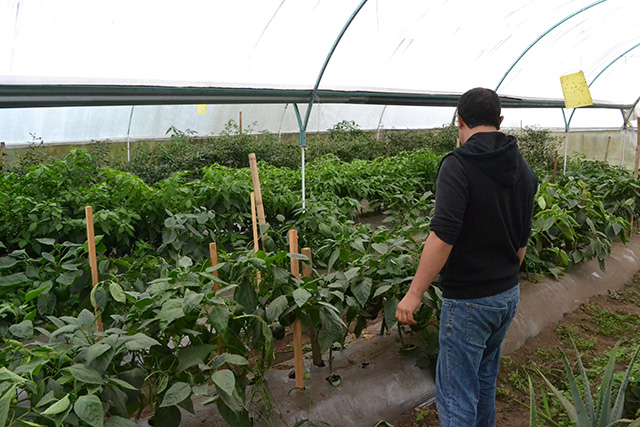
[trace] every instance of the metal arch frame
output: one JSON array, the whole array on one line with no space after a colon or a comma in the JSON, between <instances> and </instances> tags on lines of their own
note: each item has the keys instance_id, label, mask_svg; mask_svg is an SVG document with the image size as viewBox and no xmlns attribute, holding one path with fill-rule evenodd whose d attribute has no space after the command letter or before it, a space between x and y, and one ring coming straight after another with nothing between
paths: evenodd
<instances>
[{"instance_id":1,"label":"metal arch frame","mask_svg":"<svg viewBox=\"0 0 640 427\"><path fill-rule=\"evenodd\" d=\"M628 49L614 59L601 70L591 81L588 85L590 88L594 82L610 67L616 62L628 54L628 53L637 48L640 47L640 43L637 44ZM570 125L571 121L576 111L574 108L567 122L565 119L565 128L568 132ZM626 121L627 123L628 118L626 118L623 126L626 126ZM634 103L634 109L637 102L637 100L635 105ZM624 112L623 115L624 118ZM633 107L632 110L633 112Z\"/></svg>"},{"instance_id":2,"label":"metal arch frame","mask_svg":"<svg viewBox=\"0 0 640 427\"><path fill-rule=\"evenodd\" d=\"M357 15L367 2L367 0L362 0L351 15L336 38L321 68L311 93L304 120L302 118L297 103L293 104L299 128L300 136L301 158L302 190L302 209L304 210L306 206L305 165L306 135L307 128L312 108L317 96L319 85L333 54L346 31Z\"/></svg>"},{"instance_id":3,"label":"metal arch frame","mask_svg":"<svg viewBox=\"0 0 640 427\"><path fill-rule=\"evenodd\" d=\"M573 117L576 111L575 107L569 116L568 121L566 116L565 109L562 109L563 118L565 123L565 149L564 158L563 173L566 174L568 150L568 136L570 129L570 125ZM610 67L616 62L620 59L627 55L628 53L637 48L640 47L640 43L637 43L619 55L598 72L598 73L588 84L589 89L595 81ZM638 102L640 101L640 97L631 109L629 114L626 118L622 109L620 110L622 114L624 122L623 123L623 129L626 129L627 123L629 118Z\"/></svg>"},{"instance_id":4,"label":"metal arch frame","mask_svg":"<svg viewBox=\"0 0 640 427\"><path fill-rule=\"evenodd\" d=\"M547 30L541 34L538 38L525 49L514 62L505 73L499 82L495 89L496 93L506 78L513 69L517 64L526 54L531 49L543 38L552 31L556 28L564 23L570 19L587 10L608 0L599 0L567 16L555 24Z\"/></svg>"}]
</instances>

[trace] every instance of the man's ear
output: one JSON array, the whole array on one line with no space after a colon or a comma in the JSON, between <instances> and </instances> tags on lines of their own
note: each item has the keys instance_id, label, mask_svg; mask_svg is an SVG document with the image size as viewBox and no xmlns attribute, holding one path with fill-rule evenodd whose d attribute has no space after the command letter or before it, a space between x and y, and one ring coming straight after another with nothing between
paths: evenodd
<instances>
[{"instance_id":1,"label":"man's ear","mask_svg":"<svg viewBox=\"0 0 640 427\"><path fill-rule=\"evenodd\" d=\"M458 129L462 129L464 125L465 127L466 125L466 124L462 118L459 114L456 114L458 125Z\"/></svg>"},{"instance_id":2,"label":"man's ear","mask_svg":"<svg viewBox=\"0 0 640 427\"><path fill-rule=\"evenodd\" d=\"M504 117L505 116L500 116L498 124L497 130L500 130L500 127L503 121Z\"/></svg>"}]
</instances>

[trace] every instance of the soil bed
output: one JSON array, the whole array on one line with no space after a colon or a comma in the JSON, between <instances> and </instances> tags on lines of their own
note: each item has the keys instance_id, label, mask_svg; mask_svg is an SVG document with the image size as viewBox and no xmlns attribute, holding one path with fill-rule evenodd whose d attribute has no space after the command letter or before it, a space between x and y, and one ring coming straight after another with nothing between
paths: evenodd
<instances>
[{"instance_id":1,"label":"soil bed","mask_svg":"<svg viewBox=\"0 0 640 427\"><path fill-rule=\"evenodd\" d=\"M595 399L602 371L613 346L620 341L616 372L625 371L633 352L640 344L638 333L640 326L640 273L636 273L619 292L611 292L607 295L595 296L572 312L565 315L559 323L542 329L540 333L508 356L503 356L497 386L497 427L529 427L529 410L518 402L529 402L527 375L534 379L539 408L541 408L541 378L534 370L539 370L557 386L566 389L566 376L560 350L564 351L570 362L575 366L575 356L570 337L576 342L584 365L588 372ZM434 403L427 407L410 410L394 423L394 427L440 426ZM554 397L549 396L553 419L561 425L569 425L569 421ZM638 407L625 406L624 416L635 418ZM638 386L638 378L629 387Z\"/></svg>"}]
</instances>

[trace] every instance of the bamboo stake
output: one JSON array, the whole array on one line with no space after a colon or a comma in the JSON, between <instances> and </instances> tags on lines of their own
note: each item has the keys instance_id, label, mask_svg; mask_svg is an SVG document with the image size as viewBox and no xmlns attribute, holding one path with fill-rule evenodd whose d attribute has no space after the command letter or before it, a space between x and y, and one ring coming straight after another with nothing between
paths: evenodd
<instances>
[{"instance_id":1,"label":"bamboo stake","mask_svg":"<svg viewBox=\"0 0 640 427\"><path fill-rule=\"evenodd\" d=\"M211 266L214 267L218 265L217 249L217 245L214 241L209 244L210 256ZM220 288L219 283L218 283L214 281L214 291L218 291ZM218 271L216 270L211 273L216 277L219 277Z\"/></svg>"},{"instance_id":2,"label":"bamboo stake","mask_svg":"<svg viewBox=\"0 0 640 427\"><path fill-rule=\"evenodd\" d=\"M242 115L242 111L239 111L239 134L242 135L243 133L243 126Z\"/></svg>"},{"instance_id":3,"label":"bamboo stake","mask_svg":"<svg viewBox=\"0 0 640 427\"><path fill-rule=\"evenodd\" d=\"M304 368L302 342L302 325L300 319L296 319L293 324L293 335L294 357L295 381L295 387L300 391L304 390ZM298 237L296 229L289 230L289 253L298 253ZM296 278L300 278L299 263L298 259L291 258L291 272Z\"/></svg>"},{"instance_id":4,"label":"bamboo stake","mask_svg":"<svg viewBox=\"0 0 640 427\"><path fill-rule=\"evenodd\" d=\"M609 135L604 158L604 163L607 163L607 161L610 145L611 141L611 137Z\"/></svg>"},{"instance_id":5,"label":"bamboo stake","mask_svg":"<svg viewBox=\"0 0 640 427\"><path fill-rule=\"evenodd\" d=\"M262 199L261 189L255 153L249 153L249 160L251 172L253 187L254 187L255 199L257 218L259 226L265 225L266 221ZM264 236L260 233L263 246L264 246Z\"/></svg>"},{"instance_id":6,"label":"bamboo stake","mask_svg":"<svg viewBox=\"0 0 640 427\"><path fill-rule=\"evenodd\" d=\"M557 175L558 158L558 154L556 150L554 161L553 172L553 179L552 183L554 184L556 183Z\"/></svg>"},{"instance_id":7,"label":"bamboo stake","mask_svg":"<svg viewBox=\"0 0 640 427\"><path fill-rule=\"evenodd\" d=\"M93 289L98 283L98 274L95 241L94 224L92 206L85 206L86 226L88 243L89 259L91 271L92 285ZM97 318L96 324L99 332L103 331L102 319L96 302L94 306L94 312Z\"/></svg>"},{"instance_id":8,"label":"bamboo stake","mask_svg":"<svg viewBox=\"0 0 640 427\"><path fill-rule=\"evenodd\" d=\"M255 193L251 191L250 196L251 206L252 222L254 245L254 250L256 254L260 249L259 244L258 233L258 229L256 221L256 210ZM261 273L258 269L256 278L258 290L261 282Z\"/></svg>"},{"instance_id":9,"label":"bamboo stake","mask_svg":"<svg viewBox=\"0 0 640 427\"><path fill-rule=\"evenodd\" d=\"M313 322L309 326L309 333L312 351L312 359L315 366L321 367L325 366L315 332ZM311 254L311 249L307 247L301 250L301 253L308 258L309 262L303 264L303 276L311 278L312 276L313 270Z\"/></svg>"}]
</instances>

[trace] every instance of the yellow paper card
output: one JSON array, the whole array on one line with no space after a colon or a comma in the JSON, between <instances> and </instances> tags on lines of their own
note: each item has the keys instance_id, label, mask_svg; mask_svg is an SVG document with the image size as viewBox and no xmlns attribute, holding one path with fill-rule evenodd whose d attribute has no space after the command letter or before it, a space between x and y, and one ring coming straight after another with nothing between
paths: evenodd
<instances>
[{"instance_id":1,"label":"yellow paper card","mask_svg":"<svg viewBox=\"0 0 640 427\"><path fill-rule=\"evenodd\" d=\"M207 111L207 105L205 104L198 104L197 107L197 114L200 115L206 115Z\"/></svg>"},{"instance_id":2,"label":"yellow paper card","mask_svg":"<svg viewBox=\"0 0 640 427\"><path fill-rule=\"evenodd\" d=\"M588 85L582 71L560 77L565 103L566 109L576 108L584 106L592 105L593 103Z\"/></svg>"}]
</instances>

